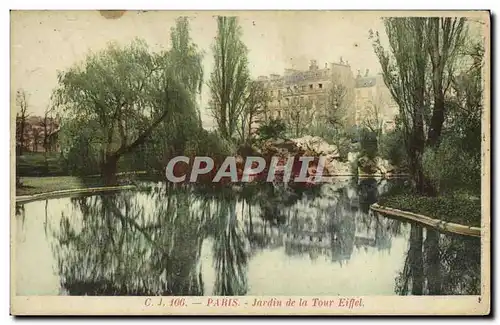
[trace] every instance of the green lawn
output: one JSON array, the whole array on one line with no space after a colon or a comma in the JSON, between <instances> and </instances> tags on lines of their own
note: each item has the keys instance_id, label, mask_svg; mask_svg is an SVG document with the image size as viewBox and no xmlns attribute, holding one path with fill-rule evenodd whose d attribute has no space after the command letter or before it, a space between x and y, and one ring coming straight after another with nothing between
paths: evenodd
<instances>
[{"instance_id":1,"label":"green lawn","mask_svg":"<svg viewBox=\"0 0 500 325\"><path fill-rule=\"evenodd\" d=\"M61 190L95 187L103 186L103 183L100 178L96 177L81 178L73 176L58 176L56 177L21 177L22 186L17 188L16 189L16 195L20 196L25 195L30 195Z\"/></svg>"},{"instance_id":2,"label":"green lawn","mask_svg":"<svg viewBox=\"0 0 500 325\"><path fill-rule=\"evenodd\" d=\"M100 176L88 176L84 177L70 176L58 176L52 177L46 176L48 177L20 177L22 186L16 188L16 196L30 195L48 192L63 190L84 188L101 187L105 185ZM151 173L148 174L144 172L136 172L136 174L117 174L117 179L118 185L130 184L132 182L141 180L146 181L156 181L161 178L161 175L155 175Z\"/></svg>"},{"instance_id":3,"label":"green lawn","mask_svg":"<svg viewBox=\"0 0 500 325\"><path fill-rule=\"evenodd\" d=\"M16 171L18 175L25 176L33 177L48 176L64 176L68 174L64 168L60 158L60 153L50 152L46 153L46 155L43 153L32 153L28 152L20 156L16 157Z\"/></svg>"},{"instance_id":4,"label":"green lawn","mask_svg":"<svg viewBox=\"0 0 500 325\"><path fill-rule=\"evenodd\" d=\"M380 198L378 202L379 205L411 212L424 215L432 218L465 225L481 227L481 201L479 197L471 195L467 193L460 192L444 195L445 196L431 197L419 196L414 194L398 193L386 195Z\"/></svg>"}]
</instances>

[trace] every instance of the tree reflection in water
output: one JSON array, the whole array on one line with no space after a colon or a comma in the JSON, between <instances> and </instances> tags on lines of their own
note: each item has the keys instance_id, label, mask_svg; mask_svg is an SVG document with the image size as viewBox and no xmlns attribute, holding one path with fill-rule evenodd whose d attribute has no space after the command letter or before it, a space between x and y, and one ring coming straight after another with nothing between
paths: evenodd
<instances>
[{"instance_id":1,"label":"tree reflection in water","mask_svg":"<svg viewBox=\"0 0 500 325\"><path fill-rule=\"evenodd\" d=\"M52 230L57 241L52 250L58 261L58 271L63 289L72 295L245 295L248 291L248 264L250 258L264 249L283 247L287 255L305 255L314 260L320 257L342 266L349 262L354 251L361 249L390 250L394 236L409 238L406 260L396 281L395 291L399 294L453 294L476 293L479 287L479 260L478 243L472 239L441 235L412 224L408 233L404 223L372 212L367 208L377 200L379 194L386 186L385 181L366 179L356 184L338 182L311 188L295 188L270 184L248 184L236 191L230 188L209 191L184 185L174 188L163 185L143 186L140 190L71 199L78 213L62 217L59 230ZM206 292L202 270L202 248L205 239L210 239L215 277L212 292Z\"/></svg>"},{"instance_id":2,"label":"tree reflection in water","mask_svg":"<svg viewBox=\"0 0 500 325\"><path fill-rule=\"evenodd\" d=\"M403 295L476 295L480 294L480 239L458 235L443 235L433 229L428 229L412 223L409 241L409 248L403 269L396 279L396 293Z\"/></svg>"}]
</instances>

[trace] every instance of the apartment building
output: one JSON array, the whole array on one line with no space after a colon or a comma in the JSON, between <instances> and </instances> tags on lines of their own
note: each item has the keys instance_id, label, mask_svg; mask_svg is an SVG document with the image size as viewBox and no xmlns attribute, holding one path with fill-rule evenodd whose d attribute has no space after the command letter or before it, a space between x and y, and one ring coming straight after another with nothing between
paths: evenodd
<instances>
[{"instance_id":1,"label":"apartment building","mask_svg":"<svg viewBox=\"0 0 500 325\"><path fill-rule=\"evenodd\" d=\"M359 70L355 80L355 124L359 126L368 126L381 128L383 132L391 130L395 127L395 119L399 111L398 107L393 99L389 89L384 82L382 74L370 75L368 69L363 76Z\"/></svg>"},{"instance_id":2,"label":"apartment building","mask_svg":"<svg viewBox=\"0 0 500 325\"><path fill-rule=\"evenodd\" d=\"M304 123L310 123L327 116L337 109L342 109L346 117L344 121L347 125L360 127L367 126L381 128L384 132L395 127L395 118L398 113L398 108L383 80L382 74L371 75L368 69L362 76L359 70L355 77L348 62L344 62L341 57L338 63L326 63L321 68L315 60L311 60L307 70L295 69L285 69L284 75L272 74L268 76L260 76L257 81L262 82L264 86L269 92L270 101L261 120L267 120L271 118L280 118L289 122L295 118L300 117Z\"/></svg>"},{"instance_id":3,"label":"apartment building","mask_svg":"<svg viewBox=\"0 0 500 325\"><path fill-rule=\"evenodd\" d=\"M323 114L327 111L329 105L327 105L328 95L333 83L341 84L348 88L347 92L353 97L355 80L348 62L326 63L321 68L318 64L316 60L311 60L308 70L290 69L285 69L284 75L272 74L269 76L259 76L258 81L263 83L265 88L269 90L270 100L264 119L275 118L280 118L289 120L294 113L303 113L309 119L314 119Z\"/></svg>"}]
</instances>

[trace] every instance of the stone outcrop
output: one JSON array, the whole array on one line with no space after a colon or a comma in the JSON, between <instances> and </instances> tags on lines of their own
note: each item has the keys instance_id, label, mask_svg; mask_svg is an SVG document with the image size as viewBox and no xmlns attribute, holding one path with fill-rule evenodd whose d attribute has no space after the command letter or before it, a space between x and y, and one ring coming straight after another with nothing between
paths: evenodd
<instances>
[{"instance_id":1,"label":"stone outcrop","mask_svg":"<svg viewBox=\"0 0 500 325\"><path fill-rule=\"evenodd\" d=\"M270 160L272 156L278 156L284 159L286 159L293 156L297 158L301 156L309 156L318 157L322 156L326 157L326 163L324 171L324 175L346 175L350 174L349 163L339 162L339 153L336 146L329 143L320 137L304 136L304 137L293 139L269 139L262 144L260 150L262 155L268 160Z\"/></svg>"},{"instance_id":2,"label":"stone outcrop","mask_svg":"<svg viewBox=\"0 0 500 325\"><path fill-rule=\"evenodd\" d=\"M356 159L358 159L359 174L361 175L368 174L366 175L382 176L395 172L395 167L391 165L388 161L379 157L373 158L369 158L365 156L362 156Z\"/></svg>"}]
</instances>

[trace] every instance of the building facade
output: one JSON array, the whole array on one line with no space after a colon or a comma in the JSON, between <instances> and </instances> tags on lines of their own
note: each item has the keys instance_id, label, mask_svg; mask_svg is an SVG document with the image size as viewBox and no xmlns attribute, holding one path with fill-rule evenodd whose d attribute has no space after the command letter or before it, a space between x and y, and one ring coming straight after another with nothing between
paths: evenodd
<instances>
[{"instance_id":1,"label":"building facade","mask_svg":"<svg viewBox=\"0 0 500 325\"><path fill-rule=\"evenodd\" d=\"M370 75L367 69L363 77L359 71L354 82L356 82L355 91L355 124L358 126L363 126L371 128L380 128L384 132L391 130L395 127L395 119L398 114L399 110L397 105L393 99L389 89L385 84L382 74Z\"/></svg>"},{"instance_id":2,"label":"building facade","mask_svg":"<svg viewBox=\"0 0 500 325\"><path fill-rule=\"evenodd\" d=\"M326 113L328 108L328 95L333 83L341 84L348 88L347 92L353 94L355 82L351 69L348 63L342 61L338 63L325 63L324 67L319 67L316 60L311 60L308 70L289 69L285 69L284 75L273 74L269 76L259 76L258 81L264 84L265 89L269 90L269 99L268 108L265 113L264 120L271 118L280 118L290 122L300 116L304 122L310 122Z\"/></svg>"},{"instance_id":3,"label":"building facade","mask_svg":"<svg viewBox=\"0 0 500 325\"><path fill-rule=\"evenodd\" d=\"M268 76L261 76L256 80L262 83L270 98L263 116L259 119L260 121L279 118L284 120L290 124L310 124L332 114L336 110L343 109L342 113L346 116L344 123L349 126L368 127L377 127L385 131L393 128L395 124L394 120L398 112L398 108L384 82L381 74L371 75L367 69L363 77L358 70L357 76L354 75L348 62L343 62L342 57L338 63L325 63L324 67L319 67L316 60L311 60L307 70L291 69L285 69L284 75L272 74Z\"/></svg>"}]
</instances>

